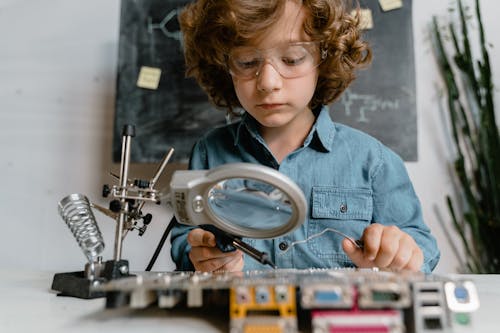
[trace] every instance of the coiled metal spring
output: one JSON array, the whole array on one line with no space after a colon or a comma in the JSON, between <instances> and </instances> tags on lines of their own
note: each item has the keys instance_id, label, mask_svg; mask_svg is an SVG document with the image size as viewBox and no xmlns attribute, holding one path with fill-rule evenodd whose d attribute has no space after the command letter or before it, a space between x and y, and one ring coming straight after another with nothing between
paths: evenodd
<instances>
[{"instance_id":1,"label":"coiled metal spring","mask_svg":"<svg viewBox=\"0 0 500 333\"><path fill-rule=\"evenodd\" d=\"M71 194L64 198L58 203L59 213L71 231L90 263L93 263L94 259L104 250L104 241L92 211L90 203L86 196L79 194Z\"/></svg>"}]
</instances>

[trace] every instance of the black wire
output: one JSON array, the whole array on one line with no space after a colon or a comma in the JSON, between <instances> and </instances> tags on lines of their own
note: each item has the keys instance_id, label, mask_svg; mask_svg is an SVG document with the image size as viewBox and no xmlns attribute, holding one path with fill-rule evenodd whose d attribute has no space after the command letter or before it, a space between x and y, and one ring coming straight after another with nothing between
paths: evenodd
<instances>
[{"instance_id":1,"label":"black wire","mask_svg":"<svg viewBox=\"0 0 500 333\"><path fill-rule=\"evenodd\" d=\"M160 252L168 236L168 235L174 226L176 222L175 216L173 216L164 232L156 249L148 265L145 270L146 271L151 271L152 268L157 259Z\"/></svg>"}]
</instances>

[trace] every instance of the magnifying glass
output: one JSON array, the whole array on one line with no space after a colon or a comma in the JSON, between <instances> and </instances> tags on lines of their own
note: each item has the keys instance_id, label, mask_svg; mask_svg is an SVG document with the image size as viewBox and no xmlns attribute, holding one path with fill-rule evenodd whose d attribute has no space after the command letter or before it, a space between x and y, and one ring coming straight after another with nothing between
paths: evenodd
<instances>
[{"instance_id":1,"label":"magnifying glass","mask_svg":"<svg viewBox=\"0 0 500 333\"><path fill-rule=\"evenodd\" d=\"M290 178L271 168L260 165L248 163L231 163L207 170L178 170L173 174L170 185L170 197L176 219L180 223L193 226L199 226L216 234L216 239L226 238L226 243L240 249L261 262L270 264L266 254L255 249L241 241L241 237L256 238L261 239L278 237L295 229L304 222L307 210L306 200L302 191Z\"/></svg>"}]
</instances>

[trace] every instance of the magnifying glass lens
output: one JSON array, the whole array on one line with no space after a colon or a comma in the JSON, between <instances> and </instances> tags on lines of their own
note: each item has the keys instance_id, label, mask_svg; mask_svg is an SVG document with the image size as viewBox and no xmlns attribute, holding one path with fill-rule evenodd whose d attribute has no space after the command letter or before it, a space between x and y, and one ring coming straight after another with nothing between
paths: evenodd
<instances>
[{"instance_id":1,"label":"magnifying glass lens","mask_svg":"<svg viewBox=\"0 0 500 333\"><path fill-rule=\"evenodd\" d=\"M219 218L229 224L244 228L248 230L269 230L281 228L289 222L292 216L292 206L287 195L277 188L267 183L256 180L241 178L222 180L212 187L208 195L208 202L211 209Z\"/></svg>"}]
</instances>

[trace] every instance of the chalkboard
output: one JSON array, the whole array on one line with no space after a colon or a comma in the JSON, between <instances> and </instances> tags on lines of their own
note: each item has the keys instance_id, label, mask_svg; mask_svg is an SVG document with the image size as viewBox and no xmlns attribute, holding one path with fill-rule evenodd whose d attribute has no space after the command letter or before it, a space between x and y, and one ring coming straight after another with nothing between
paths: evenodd
<instances>
[{"instance_id":1,"label":"chalkboard","mask_svg":"<svg viewBox=\"0 0 500 333\"><path fill-rule=\"evenodd\" d=\"M159 162L170 147L174 147L175 151L172 160L186 162L195 139L203 135L209 128L225 123L225 112L213 108L205 94L193 79L185 79L185 71L177 13L189 1L171 0L122 0L121 7L119 51L115 121L114 128L113 158L115 162L120 161L123 124L133 124L136 128L136 135L132 141L131 158L133 162ZM143 88L136 86L142 66L162 69L157 89Z\"/></svg>"},{"instance_id":2,"label":"chalkboard","mask_svg":"<svg viewBox=\"0 0 500 333\"><path fill-rule=\"evenodd\" d=\"M113 159L117 162L121 158L121 130L124 124L134 124L136 129L131 158L132 162L158 162L170 147L175 147L174 161L187 162L193 142L209 129L225 123L225 113L213 107L195 81L184 77L185 68L182 53L182 42L176 15L188 1L174 0L122 0L121 9L115 122L114 126ZM371 8L373 27L365 33L373 48L374 60L370 69L362 71L355 82L336 103L332 104L330 111L334 120L362 130L374 136L390 147L408 161L415 161L417 157L417 135L411 1L405 0L402 8L383 13L376 0L361 1L362 8ZM138 87L138 78L144 68L161 69L161 75L153 74L153 80L158 79L157 87Z\"/></svg>"},{"instance_id":3,"label":"chalkboard","mask_svg":"<svg viewBox=\"0 0 500 333\"><path fill-rule=\"evenodd\" d=\"M335 121L352 126L372 135L394 150L406 161L416 161L418 157L417 137L416 97L412 21L412 0L403 0L403 8L383 12L377 1L373 0L360 1L362 8L370 8L372 15L374 28L366 30L364 36L370 42L373 53L373 61L369 69L360 71L356 80L341 97L337 102L331 105L330 110L331 117Z\"/></svg>"}]
</instances>

